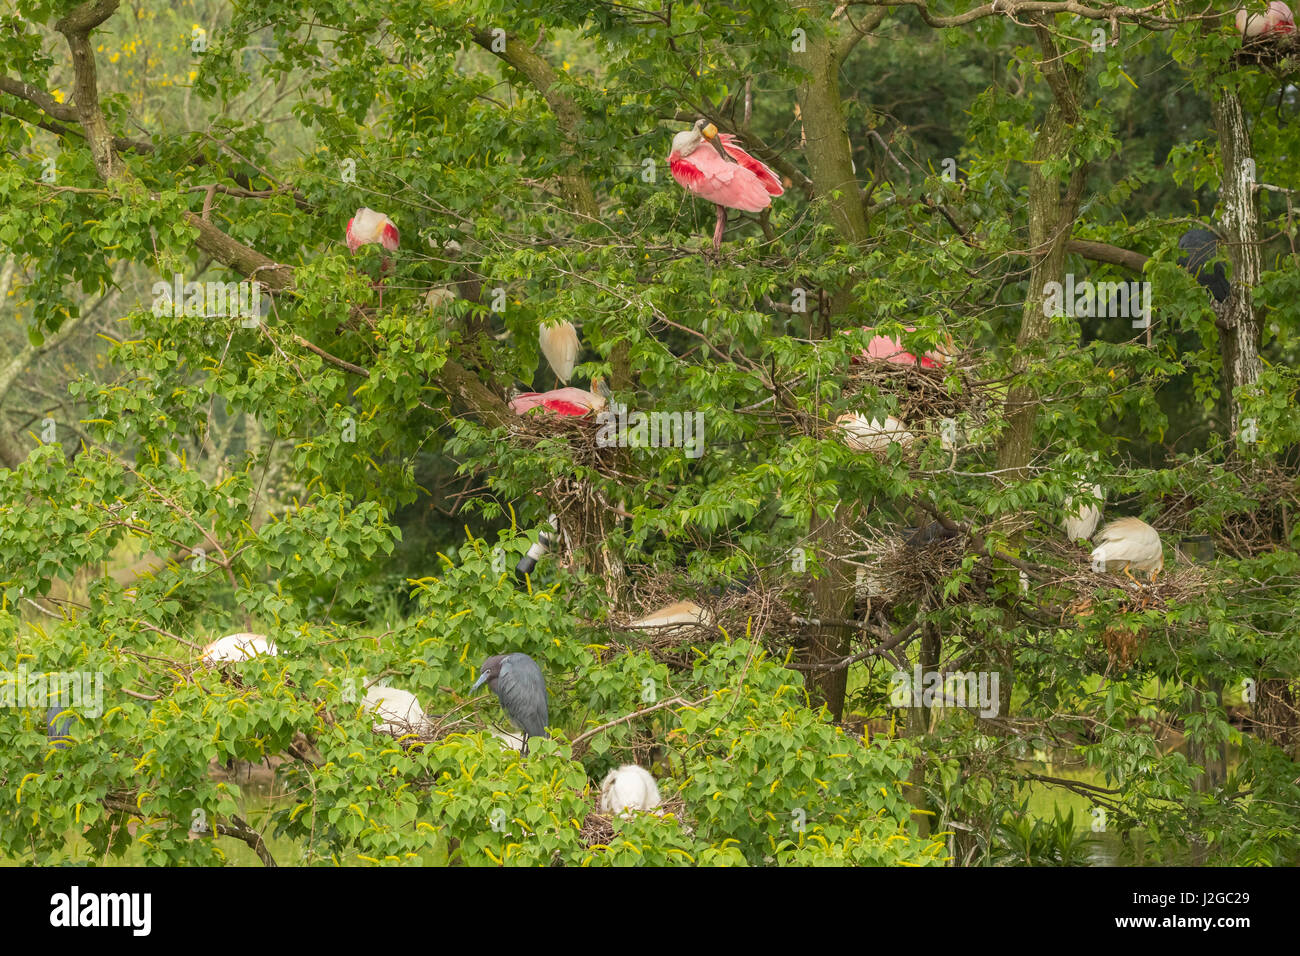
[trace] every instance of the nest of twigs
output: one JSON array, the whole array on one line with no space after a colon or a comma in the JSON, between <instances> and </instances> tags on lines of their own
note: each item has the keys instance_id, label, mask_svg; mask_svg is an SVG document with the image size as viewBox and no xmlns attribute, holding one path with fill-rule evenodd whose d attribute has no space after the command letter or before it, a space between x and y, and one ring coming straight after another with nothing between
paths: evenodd
<instances>
[{"instance_id":1,"label":"nest of twigs","mask_svg":"<svg viewBox=\"0 0 1300 956\"><path fill-rule=\"evenodd\" d=\"M1238 559L1244 559L1272 550L1288 540L1296 522L1300 517L1300 481L1294 467L1274 461L1238 460L1227 466L1242 486L1244 492L1257 503L1252 507L1227 514L1222 524L1212 535L1217 553ZM1157 522L1158 527L1187 527L1193 523L1194 513L1223 495L1212 483L1205 483L1184 495L1168 502Z\"/></svg>"},{"instance_id":2,"label":"nest of twigs","mask_svg":"<svg viewBox=\"0 0 1300 956\"><path fill-rule=\"evenodd\" d=\"M844 387L844 397L862 395L869 398L874 392L895 397L898 402L896 417L910 425L925 420L972 416L980 419L988 405L986 392L973 377L974 366L959 363L938 368L926 368L919 364L903 364L874 359L855 359ZM948 380L955 375L958 383L950 385Z\"/></svg>"},{"instance_id":3,"label":"nest of twigs","mask_svg":"<svg viewBox=\"0 0 1300 956\"><path fill-rule=\"evenodd\" d=\"M1300 53L1300 41L1295 34L1267 34L1255 37L1244 37L1240 48L1232 54L1231 61L1238 66L1275 66Z\"/></svg>"},{"instance_id":4,"label":"nest of twigs","mask_svg":"<svg viewBox=\"0 0 1300 956\"><path fill-rule=\"evenodd\" d=\"M631 650L649 651L653 658L677 669L690 669L696 660L689 648L731 637L762 638L774 622L789 621L793 612L788 602L788 584L766 583L757 577L710 590L690 591L684 587L680 575L628 567L627 609L613 612L602 625L614 631L615 637L605 653L611 656ZM662 608L683 601L692 601L704 611L700 623L682 623L659 627L632 628L631 624Z\"/></svg>"},{"instance_id":5,"label":"nest of twigs","mask_svg":"<svg viewBox=\"0 0 1300 956\"><path fill-rule=\"evenodd\" d=\"M583 845L588 847L610 845L617 837L618 826L619 821L617 815L605 813L593 808L584 819L579 835ZM686 809L685 800L679 795L665 800L655 811L636 811L642 814L651 814L659 816L672 816L682 820Z\"/></svg>"},{"instance_id":6,"label":"nest of twigs","mask_svg":"<svg viewBox=\"0 0 1300 956\"><path fill-rule=\"evenodd\" d=\"M1049 586L1066 589L1080 596L1066 607L1062 623L1070 616L1086 616L1091 613L1099 592L1106 588L1122 590L1116 608L1121 613L1131 613L1146 610L1165 610L1177 605L1203 601L1208 585L1206 567L1197 564L1167 563L1153 582L1145 572L1131 571L1131 577L1121 572L1099 572L1092 569L1089 551L1062 542L1054 552L1062 557L1064 566L1059 575ZM1106 601L1115 601L1114 596L1107 596Z\"/></svg>"},{"instance_id":7,"label":"nest of twigs","mask_svg":"<svg viewBox=\"0 0 1300 956\"><path fill-rule=\"evenodd\" d=\"M523 447L534 448L544 442L562 440L567 444L572 461L576 466L589 469L609 479L627 478L619 469L620 461L618 446L598 444L598 437L603 426L595 413L579 416L562 416L540 408L515 417L508 424L509 434Z\"/></svg>"},{"instance_id":8,"label":"nest of twigs","mask_svg":"<svg viewBox=\"0 0 1300 956\"><path fill-rule=\"evenodd\" d=\"M451 713L446 715L428 714L423 722L410 724L388 717L384 718L383 727L377 725L373 728L375 733L393 737L404 750L416 745L427 746L456 733L472 733L486 730L473 714L461 714Z\"/></svg>"}]
</instances>

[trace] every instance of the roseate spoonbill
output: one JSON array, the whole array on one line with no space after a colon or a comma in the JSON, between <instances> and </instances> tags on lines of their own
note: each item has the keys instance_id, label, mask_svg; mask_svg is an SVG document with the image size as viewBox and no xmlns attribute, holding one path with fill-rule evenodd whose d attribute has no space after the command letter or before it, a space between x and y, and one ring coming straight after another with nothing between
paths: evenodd
<instances>
[{"instance_id":1,"label":"roseate spoonbill","mask_svg":"<svg viewBox=\"0 0 1300 956\"><path fill-rule=\"evenodd\" d=\"M918 363L917 357L906 350L898 339L889 336L877 334L873 337L868 346L861 354L861 358L887 361L895 364L914 365ZM945 336L945 343L937 348L926 352L921 358L919 364L924 368L941 368L954 358L955 352L951 336ZM907 332L914 332L916 327L904 327ZM872 331L870 327L864 327L864 331ZM853 359L855 363L861 359Z\"/></svg>"},{"instance_id":2,"label":"roseate spoonbill","mask_svg":"<svg viewBox=\"0 0 1300 956\"><path fill-rule=\"evenodd\" d=\"M656 782L650 773L638 765L629 764L610 771L601 783L600 808L603 813L616 813L623 819L631 819L636 811L652 811L659 807L662 801Z\"/></svg>"},{"instance_id":3,"label":"roseate spoonbill","mask_svg":"<svg viewBox=\"0 0 1300 956\"><path fill-rule=\"evenodd\" d=\"M1268 4L1265 13L1251 12L1243 8L1237 10L1235 17L1237 31L1245 38L1254 38L1265 35L1278 34L1290 34L1296 32L1292 12L1286 3L1274 0Z\"/></svg>"},{"instance_id":4,"label":"roseate spoonbill","mask_svg":"<svg viewBox=\"0 0 1300 956\"><path fill-rule=\"evenodd\" d=\"M581 347L577 332L574 326L568 320L552 324L542 324L539 329L539 343L542 352L557 378L557 383L567 384L572 375Z\"/></svg>"},{"instance_id":5,"label":"roseate spoonbill","mask_svg":"<svg viewBox=\"0 0 1300 956\"><path fill-rule=\"evenodd\" d=\"M244 661L261 655L278 656L277 646L264 635L252 633L236 633L221 638L205 646L201 654L201 659L205 664Z\"/></svg>"},{"instance_id":6,"label":"roseate spoonbill","mask_svg":"<svg viewBox=\"0 0 1300 956\"><path fill-rule=\"evenodd\" d=\"M1136 583L1129 569L1147 572L1152 582L1163 568L1163 548L1158 532L1146 522L1134 517L1117 518L1105 526L1099 534L1097 547L1092 551L1091 556L1094 567L1099 570L1103 567L1107 572L1120 571Z\"/></svg>"},{"instance_id":7,"label":"roseate spoonbill","mask_svg":"<svg viewBox=\"0 0 1300 956\"><path fill-rule=\"evenodd\" d=\"M728 209L758 213L770 207L772 197L782 195L784 190L779 178L773 170L744 151L730 134L719 134L715 126L700 118L690 129L679 132L674 136L668 162L673 177L683 188L716 204L717 217L713 239L713 252L719 253ZM714 149L700 149L707 139Z\"/></svg>"},{"instance_id":8,"label":"roseate spoonbill","mask_svg":"<svg viewBox=\"0 0 1300 956\"><path fill-rule=\"evenodd\" d=\"M367 689L363 701L364 710L375 715L374 730L399 736L411 733L423 733L428 727L428 720L416 696L408 691L383 685L374 685Z\"/></svg>"},{"instance_id":9,"label":"roseate spoonbill","mask_svg":"<svg viewBox=\"0 0 1300 956\"><path fill-rule=\"evenodd\" d=\"M1222 303L1229 297L1231 290L1223 263L1217 261L1212 267L1208 264L1217 254L1219 239L1214 233L1203 229L1190 229L1179 238L1179 246L1184 254L1179 257L1178 264L1192 274L1200 284L1208 290L1216 301Z\"/></svg>"},{"instance_id":10,"label":"roseate spoonbill","mask_svg":"<svg viewBox=\"0 0 1300 956\"><path fill-rule=\"evenodd\" d=\"M673 633L690 629L697 626L707 628L712 626L713 620L712 615L706 610L690 600L670 604L628 624L629 629L654 629L662 633Z\"/></svg>"},{"instance_id":11,"label":"roseate spoonbill","mask_svg":"<svg viewBox=\"0 0 1300 956\"><path fill-rule=\"evenodd\" d=\"M393 252L398 248L400 236L396 227L388 216L365 207L360 207L349 221L346 230L346 241L351 254L355 255L360 246L371 244L378 244L387 252ZM383 289L382 276L392 265L386 254L381 253L380 278L373 286L379 290L379 305L382 309L382 295Z\"/></svg>"},{"instance_id":12,"label":"roseate spoonbill","mask_svg":"<svg viewBox=\"0 0 1300 956\"><path fill-rule=\"evenodd\" d=\"M842 414L836 419L835 426L845 444L853 450L873 453L886 452L892 442L898 442L903 449L909 448L915 438L898 419L887 416L882 422L857 413Z\"/></svg>"},{"instance_id":13,"label":"roseate spoonbill","mask_svg":"<svg viewBox=\"0 0 1300 956\"><path fill-rule=\"evenodd\" d=\"M593 378L592 383L593 392L573 387L565 387L541 393L527 392L517 395L509 401L509 406L518 416L539 408L563 416L578 417L603 410L609 402L610 391L601 378Z\"/></svg>"},{"instance_id":14,"label":"roseate spoonbill","mask_svg":"<svg viewBox=\"0 0 1300 956\"><path fill-rule=\"evenodd\" d=\"M1082 489L1078 494L1080 500L1076 504L1074 495L1067 496L1065 500L1066 513L1061 526L1070 540L1089 539L1095 530L1100 519L1101 511L1100 504L1105 500L1105 493L1100 485L1093 483ZM1087 499L1097 499L1096 503Z\"/></svg>"},{"instance_id":15,"label":"roseate spoonbill","mask_svg":"<svg viewBox=\"0 0 1300 956\"><path fill-rule=\"evenodd\" d=\"M1295 32L1295 26L1292 12L1288 5L1280 0L1273 0L1268 5L1267 15L1269 23L1269 34L1290 34Z\"/></svg>"},{"instance_id":16,"label":"roseate spoonbill","mask_svg":"<svg viewBox=\"0 0 1300 956\"><path fill-rule=\"evenodd\" d=\"M495 693L511 721L522 730L528 738L548 736L546 730L548 719L548 696L544 676L537 662L527 654L517 653L491 656L484 661L479 677L470 689L471 694L486 682ZM528 749L526 740L520 752L526 756Z\"/></svg>"}]
</instances>

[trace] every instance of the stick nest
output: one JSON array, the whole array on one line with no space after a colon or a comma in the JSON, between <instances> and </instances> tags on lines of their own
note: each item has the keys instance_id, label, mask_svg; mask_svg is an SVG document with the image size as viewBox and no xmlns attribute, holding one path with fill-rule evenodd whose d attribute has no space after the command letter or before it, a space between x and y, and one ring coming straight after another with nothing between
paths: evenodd
<instances>
[{"instance_id":1,"label":"stick nest","mask_svg":"<svg viewBox=\"0 0 1300 956\"><path fill-rule=\"evenodd\" d=\"M586 847L607 846L617 839L619 819L617 814L607 814L597 809L591 809L584 820L580 832L580 838ZM670 816L678 818L686 826L685 810L686 806L684 798L679 795L663 801L659 807L652 811L633 811L639 814L646 815L651 814L663 817Z\"/></svg>"}]
</instances>

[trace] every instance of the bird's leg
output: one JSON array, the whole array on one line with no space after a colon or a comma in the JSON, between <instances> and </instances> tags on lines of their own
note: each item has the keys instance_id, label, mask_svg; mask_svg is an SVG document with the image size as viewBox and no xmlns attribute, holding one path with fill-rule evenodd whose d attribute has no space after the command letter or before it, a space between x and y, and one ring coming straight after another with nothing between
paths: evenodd
<instances>
[{"instance_id":1,"label":"bird's leg","mask_svg":"<svg viewBox=\"0 0 1300 956\"><path fill-rule=\"evenodd\" d=\"M527 756L528 752L528 736L525 731L522 735L522 743L520 752L521 758Z\"/></svg>"},{"instance_id":2,"label":"bird's leg","mask_svg":"<svg viewBox=\"0 0 1300 956\"><path fill-rule=\"evenodd\" d=\"M1139 583L1133 576L1130 572L1130 564L1125 564L1123 571L1123 574L1127 577L1135 584L1133 585L1140 587Z\"/></svg>"},{"instance_id":3,"label":"bird's leg","mask_svg":"<svg viewBox=\"0 0 1300 956\"><path fill-rule=\"evenodd\" d=\"M713 238L713 250L715 254L720 253L720 248L726 224L727 216L726 209L721 205L716 206L717 215L715 228Z\"/></svg>"}]
</instances>

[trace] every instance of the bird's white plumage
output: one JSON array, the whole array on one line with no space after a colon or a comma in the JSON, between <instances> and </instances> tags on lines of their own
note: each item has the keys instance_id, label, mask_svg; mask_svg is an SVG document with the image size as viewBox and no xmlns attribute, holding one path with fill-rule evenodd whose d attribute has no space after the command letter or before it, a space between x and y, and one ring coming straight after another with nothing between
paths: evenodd
<instances>
[{"instance_id":1,"label":"bird's white plumage","mask_svg":"<svg viewBox=\"0 0 1300 956\"><path fill-rule=\"evenodd\" d=\"M220 663L244 661L261 655L278 656L277 647L265 635L241 632L225 636L205 646L201 654L201 660L206 663Z\"/></svg>"},{"instance_id":2,"label":"bird's white plumage","mask_svg":"<svg viewBox=\"0 0 1300 956\"><path fill-rule=\"evenodd\" d=\"M688 156L705 141L701 132L693 127L679 132L675 135L672 141L671 151L683 157Z\"/></svg>"},{"instance_id":3,"label":"bird's white plumage","mask_svg":"<svg viewBox=\"0 0 1300 956\"><path fill-rule=\"evenodd\" d=\"M651 774L638 765L623 765L607 774L601 785L600 810L605 813L615 813L625 819L631 818L634 811L652 811L659 807L662 801L656 782Z\"/></svg>"},{"instance_id":4,"label":"bird's white plumage","mask_svg":"<svg viewBox=\"0 0 1300 956\"><path fill-rule=\"evenodd\" d=\"M490 728L489 733L500 742L501 746L505 749L512 750L518 752L522 751L523 741L522 734L512 733L495 728Z\"/></svg>"},{"instance_id":5,"label":"bird's white plumage","mask_svg":"<svg viewBox=\"0 0 1300 956\"><path fill-rule=\"evenodd\" d=\"M425 297L425 306L431 314L447 308L456 298L455 292L447 288L436 287L428 291Z\"/></svg>"},{"instance_id":6,"label":"bird's white plumage","mask_svg":"<svg viewBox=\"0 0 1300 956\"><path fill-rule=\"evenodd\" d=\"M659 609L629 624L628 628L649 629L662 629L666 633L694 626L708 627L712 625L712 615L705 609L690 601L680 601Z\"/></svg>"},{"instance_id":7,"label":"bird's white plumage","mask_svg":"<svg viewBox=\"0 0 1300 956\"><path fill-rule=\"evenodd\" d=\"M1098 544L1091 554L1094 566L1104 566L1106 571L1144 571L1153 576L1163 568L1163 550L1158 531L1138 518L1126 517L1117 519L1107 524L1098 535Z\"/></svg>"},{"instance_id":8,"label":"bird's white plumage","mask_svg":"<svg viewBox=\"0 0 1300 956\"><path fill-rule=\"evenodd\" d=\"M1074 495L1067 496L1065 502L1066 514L1062 524L1063 529L1070 540L1089 539L1095 531L1101 516L1100 502L1104 502L1105 494L1100 485L1092 483L1077 495L1080 499L1076 505ZM1089 498L1096 498L1098 503L1090 502Z\"/></svg>"},{"instance_id":9,"label":"bird's white plumage","mask_svg":"<svg viewBox=\"0 0 1300 956\"><path fill-rule=\"evenodd\" d=\"M374 685L366 690L363 701L364 710L375 714L374 730L393 734L420 733L427 727L428 721L416 696L408 691L383 685Z\"/></svg>"},{"instance_id":10,"label":"bird's white plumage","mask_svg":"<svg viewBox=\"0 0 1300 956\"><path fill-rule=\"evenodd\" d=\"M575 328L568 320L551 325L542 325L539 330L539 343L542 352L560 382L567 384L572 376L580 350L580 342Z\"/></svg>"},{"instance_id":11,"label":"bird's white plumage","mask_svg":"<svg viewBox=\"0 0 1300 956\"><path fill-rule=\"evenodd\" d=\"M1237 31L1247 37L1256 37L1266 32L1271 24L1267 13L1258 13L1248 12L1245 8L1237 10L1235 18Z\"/></svg>"},{"instance_id":12,"label":"bird's white plumage","mask_svg":"<svg viewBox=\"0 0 1300 956\"><path fill-rule=\"evenodd\" d=\"M869 419L858 413L839 415L835 423L846 445L855 451L874 452L886 452L892 442L897 442L905 449L911 445L915 438L898 419L887 416L884 421Z\"/></svg>"},{"instance_id":13,"label":"bird's white plumage","mask_svg":"<svg viewBox=\"0 0 1300 956\"><path fill-rule=\"evenodd\" d=\"M393 221L386 215L366 207L362 207L357 209L347 229L347 238L350 249L354 252L362 245L376 243L391 251L397 248L399 234Z\"/></svg>"}]
</instances>

